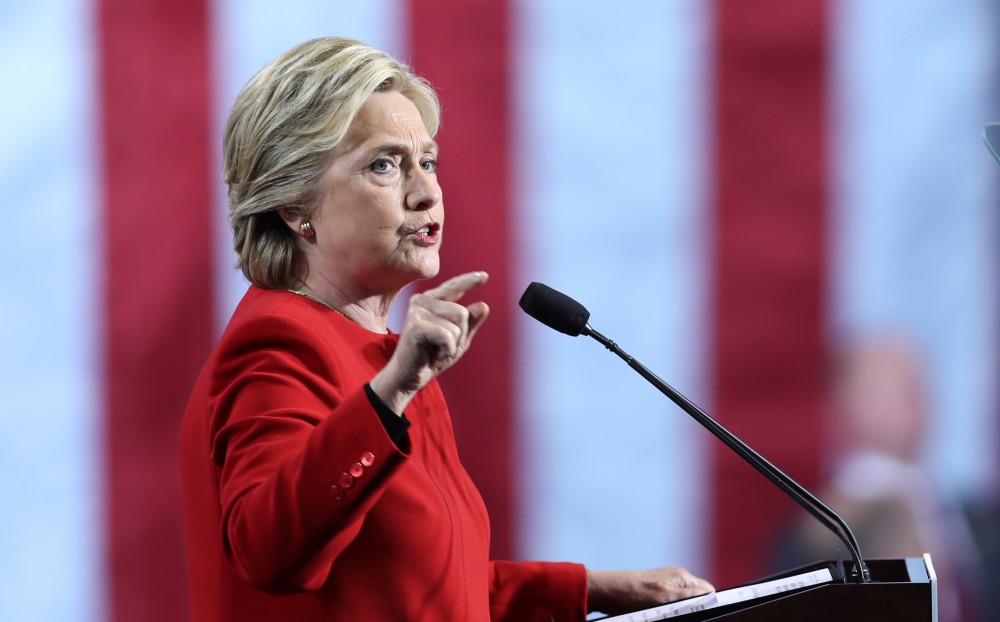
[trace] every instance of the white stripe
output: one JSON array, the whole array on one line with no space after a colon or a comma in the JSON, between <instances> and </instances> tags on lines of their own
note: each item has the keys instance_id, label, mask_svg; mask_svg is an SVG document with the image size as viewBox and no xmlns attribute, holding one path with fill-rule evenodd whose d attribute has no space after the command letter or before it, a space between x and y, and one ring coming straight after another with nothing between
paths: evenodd
<instances>
[{"instance_id":1,"label":"white stripe","mask_svg":"<svg viewBox=\"0 0 1000 622\"><path fill-rule=\"evenodd\" d=\"M518 189L519 287L538 280L577 298L592 312L592 324L695 401L705 395L706 239L705 208L707 21L704 4L695 0L573 3L523 1L515 4L516 117L520 122L513 158ZM519 330L520 491L523 557L574 560L598 567L636 568L670 563L703 568L705 456L703 431L618 359L587 338L571 339L520 315Z\"/></svg>"},{"instance_id":2,"label":"white stripe","mask_svg":"<svg viewBox=\"0 0 1000 622\"><path fill-rule=\"evenodd\" d=\"M5 239L0 248L0 263L5 266L5 294L0 300L0 379L4 432L0 437L0 560L0 620L101 620L104 589L101 470L99 323L97 308L100 300L97 174L98 150L95 136L93 23L87 3L64 0L20 5L0 11L0 72L5 86L0 115L0 196L4 197Z\"/></svg>"},{"instance_id":3,"label":"white stripe","mask_svg":"<svg viewBox=\"0 0 1000 622\"><path fill-rule=\"evenodd\" d=\"M331 35L355 38L406 60L406 2L402 0L371 0L364 2L331 2L327 0L294 0L278 3L261 0L246 2L239 0L215 0L213 19L215 68L216 136L220 137L216 155L216 170L221 170L221 138L230 107L245 83L261 68L292 47L309 39ZM232 235L228 224L225 186L220 181L217 185L216 218L218 304L217 327L223 328L247 285L241 274L233 270L235 258L232 248Z\"/></svg>"},{"instance_id":4,"label":"white stripe","mask_svg":"<svg viewBox=\"0 0 1000 622\"><path fill-rule=\"evenodd\" d=\"M997 457L996 401L997 353L997 244L998 170L978 136L984 123L999 114L992 90L997 69L995 10L988 0L964 0L942 4L933 0L878 2L846 0L835 4L834 81L835 190L833 312L836 335L894 330L911 335L927 356L932 414L930 461L943 486L959 495L989 490Z\"/></svg>"}]
</instances>

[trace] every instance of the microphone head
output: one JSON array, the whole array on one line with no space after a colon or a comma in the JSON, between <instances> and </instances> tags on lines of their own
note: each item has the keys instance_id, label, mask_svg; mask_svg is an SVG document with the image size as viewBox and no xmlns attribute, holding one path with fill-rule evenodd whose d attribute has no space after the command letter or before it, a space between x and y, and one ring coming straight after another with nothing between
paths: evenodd
<instances>
[{"instance_id":1,"label":"microphone head","mask_svg":"<svg viewBox=\"0 0 1000 622\"><path fill-rule=\"evenodd\" d=\"M578 336L586 329L590 314L588 310L580 303L560 292L540 283L532 282L526 289L519 301L519 305L526 313L547 326L570 336Z\"/></svg>"}]
</instances>

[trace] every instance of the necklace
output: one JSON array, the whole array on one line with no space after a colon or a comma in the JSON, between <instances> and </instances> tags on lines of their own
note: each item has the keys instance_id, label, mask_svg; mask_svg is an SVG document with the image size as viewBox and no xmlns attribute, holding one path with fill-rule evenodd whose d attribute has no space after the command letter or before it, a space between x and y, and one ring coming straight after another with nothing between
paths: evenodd
<instances>
[{"instance_id":1,"label":"necklace","mask_svg":"<svg viewBox=\"0 0 1000 622\"><path fill-rule=\"evenodd\" d=\"M345 317L348 317L334 307L318 297L306 291L299 289L294 289L288 288L286 291L293 293L306 298L324 306L332 310Z\"/></svg>"},{"instance_id":2,"label":"necklace","mask_svg":"<svg viewBox=\"0 0 1000 622\"><path fill-rule=\"evenodd\" d=\"M287 288L286 291L301 296L324 306L335 312L353 323L358 324L357 322L319 297L303 289L297 289ZM384 330L385 334L389 334L389 330Z\"/></svg>"}]
</instances>

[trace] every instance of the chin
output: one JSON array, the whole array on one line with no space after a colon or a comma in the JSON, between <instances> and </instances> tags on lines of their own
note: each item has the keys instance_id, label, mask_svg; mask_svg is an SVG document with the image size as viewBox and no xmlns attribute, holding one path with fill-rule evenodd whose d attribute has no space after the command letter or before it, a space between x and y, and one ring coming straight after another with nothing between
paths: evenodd
<instances>
[{"instance_id":1,"label":"chin","mask_svg":"<svg viewBox=\"0 0 1000 622\"><path fill-rule=\"evenodd\" d=\"M433 278L439 274L440 270L440 267L437 263L433 266L424 268L421 272L420 280L429 279Z\"/></svg>"},{"instance_id":2,"label":"chin","mask_svg":"<svg viewBox=\"0 0 1000 622\"><path fill-rule=\"evenodd\" d=\"M439 274L440 270L440 263L437 261L408 266L407 270L397 273L402 275L407 284L417 281L425 280L433 278Z\"/></svg>"},{"instance_id":3,"label":"chin","mask_svg":"<svg viewBox=\"0 0 1000 622\"><path fill-rule=\"evenodd\" d=\"M418 263L414 268L420 274L419 279L427 279L432 278L438 275L440 271L440 261L439 256L435 254L433 257L426 257L424 261Z\"/></svg>"}]
</instances>

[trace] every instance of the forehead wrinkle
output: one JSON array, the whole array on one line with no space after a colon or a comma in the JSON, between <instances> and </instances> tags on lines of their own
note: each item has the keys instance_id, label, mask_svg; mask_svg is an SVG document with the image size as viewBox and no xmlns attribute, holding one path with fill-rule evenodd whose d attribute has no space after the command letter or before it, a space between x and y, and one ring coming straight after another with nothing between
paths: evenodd
<instances>
[{"instance_id":1,"label":"forehead wrinkle","mask_svg":"<svg viewBox=\"0 0 1000 622\"><path fill-rule=\"evenodd\" d=\"M372 107L364 106L355 118L337 151L341 154L358 150L369 152L391 151L404 152L437 151L438 145L428 134L419 113L414 106L412 110L397 110L383 111L382 115L376 116L372 114Z\"/></svg>"},{"instance_id":2,"label":"forehead wrinkle","mask_svg":"<svg viewBox=\"0 0 1000 622\"><path fill-rule=\"evenodd\" d=\"M368 138L372 139L365 142L381 143L379 150L388 149L399 151L418 151L436 148L436 144L428 135L422 119L414 105L411 109L388 111L388 118L384 124L375 121L376 133Z\"/></svg>"}]
</instances>

